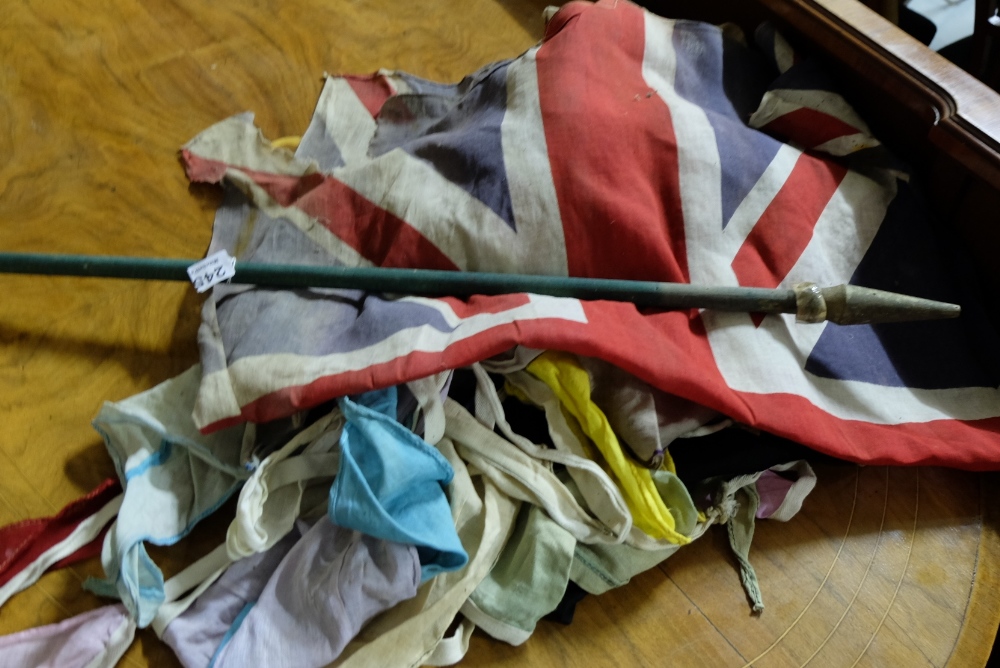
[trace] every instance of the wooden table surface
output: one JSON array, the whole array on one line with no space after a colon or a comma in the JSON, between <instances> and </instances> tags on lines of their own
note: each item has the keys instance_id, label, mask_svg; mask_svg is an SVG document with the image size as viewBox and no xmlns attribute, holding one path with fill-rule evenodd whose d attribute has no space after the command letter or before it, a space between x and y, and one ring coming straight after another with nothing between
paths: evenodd
<instances>
[{"instance_id":1,"label":"wooden table surface","mask_svg":"<svg viewBox=\"0 0 1000 668\"><path fill-rule=\"evenodd\" d=\"M197 258L207 248L218 192L189 186L176 157L179 146L211 123L249 109L268 138L302 134L327 72L363 73L387 66L450 82L492 60L515 56L541 37L543 0L281 1L114 0L74 2L10 0L0 21L0 250ZM995 480L986 476L935 469L893 469L827 465L818 469L820 483L792 523L760 522L751 553L765 598L765 613L752 617L722 533L713 532L620 590L584 600L568 628L545 622L525 645L515 649L477 634L465 664L483 666L544 666L695 665L724 666L983 665L1000 616ZM50 514L115 472L90 421L104 400L119 400L177 374L195 362L200 299L188 285L0 275L0 524ZM0 610L0 634L67 618L104 603L79 587L85 576L102 574L96 560L47 576ZM226 517L212 518L178 546L150 550L169 576L216 544ZM142 631L121 665L175 666L171 653L148 631Z\"/></svg>"}]
</instances>

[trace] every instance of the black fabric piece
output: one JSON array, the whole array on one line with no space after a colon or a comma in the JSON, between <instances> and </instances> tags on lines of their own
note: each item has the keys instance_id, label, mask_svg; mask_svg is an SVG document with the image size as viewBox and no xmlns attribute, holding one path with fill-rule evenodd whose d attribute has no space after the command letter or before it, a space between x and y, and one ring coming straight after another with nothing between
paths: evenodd
<instances>
[{"instance_id":1,"label":"black fabric piece","mask_svg":"<svg viewBox=\"0 0 1000 668\"><path fill-rule=\"evenodd\" d=\"M904 31L919 41L926 46L930 44L934 37L937 31L937 27L934 22L904 5L900 3L899 10L898 25Z\"/></svg>"},{"instance_id":2,"label":"black fabric piece","mask_svg":"<svg viewBox=\"0 0 1000 668\"><path fill-rule=\"evenodd\" d=\"M815 461L825 458L821 454L795 442L770 434L739 427L732 427L701 437L674 440L667 448L675 463L678 476L689 489L694 489L704 480L718 476L731 477L763 471L775 465L803 459ZM502 402L506 418L514 432L539 445L553 447L544 411L536 406L524 403L512 396ZM449 395L474 414L475 376L469 369L458 369L453 378ZM498 386L502 386L503 376L490 376Z\"/></svg>"},{"instance_id":3,"label":"black fabric piece","mask_svg":"<svg viewBox=\"0 0 1000 668\"><path fill-rule=\"evenodd\" d=\"M337 404L335 399L282 419L257 424L253 450L253 454L261 460L290 441L294 436L308 427L335 408Z\"/></svg>"},{"instance_id":4,"label":"black fabric piece","mask_svg":"<svg viewBox=\"0 0 1000 668\"><path fill-rule=\"evenodd\" d=\"M507 397L502 403L506 419L515 434L525 437L533 443L554 448L548 429L548 424L543 410L533 405L527 404L513 397ZM455 370L449 392L449 397L461 404L471 413L475 415L475 402L476 380L474 373L468 367ZM502 390L505 381L503 376L498 374L489 374L498 391ZM503 436L499 429L495 428L496 433Z\"/></svg>"},{"instance_id":5,"label":"black fabric piece","mask_svg":"<svg viewBox=\"0 0 1000 668\"><path fill-rule=\"evenodd\" d=\"M805 459L813 462L821 459L834 460L793 441L763 432L757 432L739 427L730 427L706 436L674 440L668 447L675 464L678 476L688 489L694 489L701 481L715 477L729 478L762 471L779 464Z\"/></svg>"},{"instance_id":6,"label":"black fabric piece","mask_svg":"<svg viewBox=\"0 0 1000 668\"><path fill-rule=\"evenodd\" d=\"M514 397L508 397L502 403L507 421L513 432L528 439L533 443L551 448L555 447L549 433L548 424L544 411L536 406L525 403Z\"/></svg>"},{"instance_id":7,"label":"black fabric piece","mask_svg":"<svg viewBox=\"0 0 1000 668\"><path fill-rule=\"evenodd\" d=\"M562 599L555 610L554 610L542 619L565 625L568 625L572 623L577 605L589 594L573 581L569 581L565 592Z\"/></svg>"},{"instance_id":8,"label":"black fabric piece","mask_svg":"<svg viewBox=\"0 0 1000 668\"><path fill-rule=\"evenodd\" d=\"M970 74L974 74L974 68L972 64L972 47L973 37L969 36L944 47L937 52L944 57Z\"/></svg>"},{"instance_id":9,"label":"black fabric piece","mask_svg":"<svg viewBox=\"0 0 1000 668\"><path fill-rule=\"evenodd\" d=\"M475 413L475 403L476 381L474 373L468 368L459 368L454 371L448 393L448 397L460 404L469 412L474 415Z\"/></svg>"}]
</instances>

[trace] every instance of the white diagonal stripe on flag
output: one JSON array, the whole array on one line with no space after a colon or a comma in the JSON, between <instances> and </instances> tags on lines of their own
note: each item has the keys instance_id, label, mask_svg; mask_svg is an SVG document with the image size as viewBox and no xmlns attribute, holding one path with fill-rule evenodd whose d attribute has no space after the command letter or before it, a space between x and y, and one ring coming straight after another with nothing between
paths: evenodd
<instances>
[{"instance_id":1,"label":"white diagonal stripe on flag","mask_svg":"<svg viewBox=\"0 0 1000 668\"><path fill-rule=\"evenodd\" d=\"M507 110L501 127L504 162L514 219L517 229L518 243L510 251L520 255L519 263L525 273L568 275L568 267L564 234L554 182L547 156L546 141L539 99L536 55L539 48L535 47L509 65L507 75ZM525 146L536 147L535 151L524 151Z\"/></svg>"},{"instance_id":2,"label":"white diagonal stripe on flag","mask_svg":"<svg viewBox=\"0 0 1000 668\"><path fill-rule=\"evenodd\" d=\"M644 16L645 24L645 44L642 71L644 80L654 89L668 107L672 121L677 147L680 189L690 283L706 285L732 284L735 279L717 274L712 268L715 261L713 248L722 228L721 185L721 163L713 129L703 109L678 95L674 86L676 63L672 37L674 22L646 12Z\"/></svg>"}]
</instances>

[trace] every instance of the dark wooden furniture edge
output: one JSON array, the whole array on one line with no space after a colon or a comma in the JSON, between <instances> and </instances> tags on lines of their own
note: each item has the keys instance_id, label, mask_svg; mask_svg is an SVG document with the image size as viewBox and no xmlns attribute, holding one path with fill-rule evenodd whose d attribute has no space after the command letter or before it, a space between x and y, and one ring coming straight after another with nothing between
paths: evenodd
<instances>
[{"instance_id":1,"label":"dark wooden furniture edge","mask_svg":"<svg viewBox=\"0 0 1000 668\"><path fill-rule=\"evenodd\" d=\"M973 174L994 188L1000 189L1000 95L936 53L931 51L888 21L855 0L757 0L778 19L808 40L830 58L841 63L897 104L904 106L925 129L929 144L963 165Z\"/></svg>"}]
</instances>

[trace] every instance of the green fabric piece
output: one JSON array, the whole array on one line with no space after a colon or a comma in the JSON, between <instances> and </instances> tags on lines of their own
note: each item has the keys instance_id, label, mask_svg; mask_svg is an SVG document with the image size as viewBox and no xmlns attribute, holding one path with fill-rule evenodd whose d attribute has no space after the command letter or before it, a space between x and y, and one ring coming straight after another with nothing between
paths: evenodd
<instances>
[{"instance_id":1,"label":"green fabric piece","mask_svg":"<svg viewBox=\"0 0 1000 668\"><path fill-rule=\"evenodd\" d=\"M754 484L750 484L738 489L735 493L737 507L727 523L727 527L731 548L739 563L741 581L744 589L753 607L753 612L758 613L763 612L764 606L758 580L754 569L749 561L749 550L753 538L755 526L755 517L759 504L760 499Z\"/></svg>"},{"instance_id":2,"label":"green fabric piece","mask_svg":"<svg viewBox=\"0 0 1000 668\"><path fill-rule=\"evenodd\" d=\"M698 512L687 488L676 475L666 470L659 470L652 473L653 480L657 490L674 517L677 531L687 536L691 536L695 531L698 521Z\"/></svg>"},{"instance_id":3,"label":"green fabric piece","mask_svg":"<svg viewBox=\"0 0 1000 668\"><path fill-rule=\"evenodd\" d=\"M537 505L523 504L508 542L492 570L473 592L470 599L480 614L472 616L472 620L493 636L515 645L520 644L528 638L541 618L556 609L566 590L574 557L575 537L555 522Z\"/></svg>"},{"instance_id":4,"label":"green fabric piece","mask_svg":"<svg viewBox=\"0 0 1000 668\"><path fill-rule=\"evenodd\" d=\"M644 550L623 544L618 545L577 545L569 578L590 594L598 595L626 584L636 575L656 566L675 553L681 546L671 545L661 550Z\"/></svg>"},{"instance_id":5,"label":"green fabric piece","mask_svg":"<svg viewBox=\"0 0 1000 668\"><path fill-rule=\"evenodd\" d=\"M588 593L597 595L626 584L636 575L656 566L675 553L682 546L670 545L658 550L644 550L624 544L614 545L589 545L577 544L569 577ZM694 533L698 520L698 513L687 489L677 476L665 470L652 471L654 484L674 518L677 532L689 536ZM576 493L575 486L569 480L566 485Z\"/></svg>"}]
</instances>

